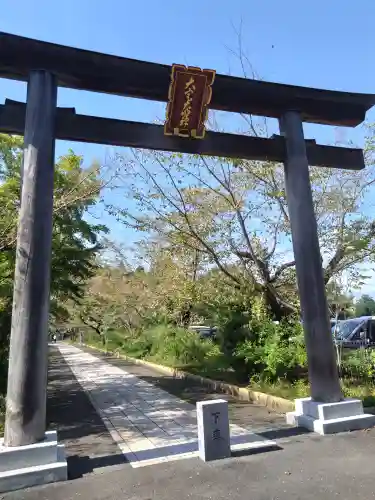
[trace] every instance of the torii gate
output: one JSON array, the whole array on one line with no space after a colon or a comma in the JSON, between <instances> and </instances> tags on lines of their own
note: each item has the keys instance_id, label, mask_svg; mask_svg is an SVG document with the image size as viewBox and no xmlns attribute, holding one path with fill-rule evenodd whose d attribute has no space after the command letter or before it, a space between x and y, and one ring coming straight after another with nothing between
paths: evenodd
<instances>
[{"instance_id":1,"label":"torii gate","mask_svg":"<svg viewBox=\"0 0 375 500\"><path fill-rule=\"evenodd\" d=\"M79 115L72 109L57 108L57 86L167 102L171 76L170 66L123 58L0 33L0 77L28 82L27 104L7 101L0 108L0 132L24 135L23 185L18 234L9 366L8 389L4 445L8 447L21 447L21 455L28 445L37 445L46 438L47 347L52 221L54 152L55 139L67 140L256 160L265 160L284 163L286 189L299 292L307 351L311 399L296 401L296 412L288 416L289 421L303 425L322 433L346 430L373 425L375 417L364 415L361 401L344 402L340 387L330 327L309 174L309 165L349 169L364 169L363 150L320 145L304 139L302 122L354 127L362 122L368 109L375 105L375 95L330 91L217 75L212 86L212 98L208 108L275 118L279 120L281 135L268 139L208 131L204 139L184 138L164 134L163 126Z\"/></svg>"}]
</instances>

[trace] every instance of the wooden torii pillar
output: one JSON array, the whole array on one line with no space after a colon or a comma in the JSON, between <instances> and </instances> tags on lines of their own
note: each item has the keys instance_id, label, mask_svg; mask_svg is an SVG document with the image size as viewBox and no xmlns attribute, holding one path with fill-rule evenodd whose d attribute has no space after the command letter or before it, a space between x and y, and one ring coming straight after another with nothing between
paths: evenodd
<instances>
[{"instance_id":1,"label":"wooden torii pillar","mask_svg":"<svg viewBox=\"0 0 375 500\"><path fill-rule=\"evenodd\" d=\"M301 309L306 346L308 357L308 367L311 397L316 401L324 403L338 402L342 400L342 396L330 324L328 305L326 295L320 249L309 174L309 166L306 152L302 121L299 113L295 111L287 111L280 120L280 131L286 140L285 182L287 202L292 234L292 239Z\"/></svg>"},{"instance_id":2,"label":"wooden torii pillar","mask_svg":"<svg viewBox=\"0 0 375 500\"><path fill-rule=\"evenodd\" d=\"M45 439L48 330L52 229L53 195L54 178L55 122L57 95L56 79L51 73L40 71L33 71L30 75L28 86L24 139L24 148L21 183L22 187L17 242L9 364L4 445L9 446L18 446L29 445Z\"/></svg>"}]
</instances>

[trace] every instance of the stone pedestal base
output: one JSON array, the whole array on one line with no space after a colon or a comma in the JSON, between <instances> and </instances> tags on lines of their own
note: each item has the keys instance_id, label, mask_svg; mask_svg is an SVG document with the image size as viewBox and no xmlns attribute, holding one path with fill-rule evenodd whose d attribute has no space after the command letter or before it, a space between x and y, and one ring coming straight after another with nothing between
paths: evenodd
<instances>
[{"instance_id":1,"label":"stone pedestal base","mask_svg":"<svg viewBox=\"0 0 375 500\"><path fill-rule=\"evenodd\" d=\"M67 463L65 457L63 445L58 445L56 431L51 431L46 433L45 440L39 443L35 444L18 447L5 447L0 439L0 493L13 490L60 481L67 480Z\"/></svg>"},{"instance_id":2,"label":"stone pedestal base","mask_svg":"<svg viewBox=\"0 0 375 500\"><path fill-rule=\"evenodd\" d=\"M354 399L347 399L343 401L335 403L321 403L314 401L310 398L295 399L295 411L286 414L286 419L288 424L305 428L323 435L368 428L375 426L375 415L367 414L364 413L362 401Z\"/></svg>"}]
</instances>

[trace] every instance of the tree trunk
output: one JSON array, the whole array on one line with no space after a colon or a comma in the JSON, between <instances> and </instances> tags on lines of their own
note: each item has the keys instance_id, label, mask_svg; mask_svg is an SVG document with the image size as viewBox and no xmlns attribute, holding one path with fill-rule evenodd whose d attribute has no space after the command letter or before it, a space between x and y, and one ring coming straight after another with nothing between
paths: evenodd
<instances>
[{"instance_id":1,"label":"tree trunk","mask_svg":"<svg viewBox=\"0 0 375 500\"><path fill-rule=\"evenodd\" d=\"M284 318L295 314L295 309L291 306L286 305L281 303L275 296L270 289L266 288L264 293L264 297L266 305L270 312L273 320L280 321Z\"/></svg>"},{"instance_id":2,"label":"tree trunk","mask_svg":"<svg viewBox=\"0 0 375 500\"><path fill-rule=\"evenodd\" d=\"M192 312L193 305L194 304L190 303L181 311L181 323L183 327L187 328L190 324Z\"/></svg>"}]
</instances>

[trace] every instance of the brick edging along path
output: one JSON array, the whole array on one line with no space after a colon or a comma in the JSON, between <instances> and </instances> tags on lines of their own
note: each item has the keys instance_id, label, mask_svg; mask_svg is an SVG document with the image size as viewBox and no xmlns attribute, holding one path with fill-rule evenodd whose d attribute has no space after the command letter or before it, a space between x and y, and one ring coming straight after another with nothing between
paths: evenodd
<instances>
[{"instance_id":1,"label":"brick edging along path","mask_svg":"<svg viewBox=\"0 0 375 500\"><path fill-rule=\"evenodd\" d=\"M175 378L182 379L198 383L203 386L208 387L214 391L230 395L235 398L240 400L252 402L259 405L264 406L271 410L281 413L285 413L294 410L294 402L283 398L252 390L245 387L241 387L231 384L214 380L173 368L157 364L147 361L127 356L116 351L106 351L97 347L92 346L88 344L80 344L82 345L109 355L115 355L135 364L142 365L151 368L160 373L173 376Z\"/></svg>"}]
</instances>

